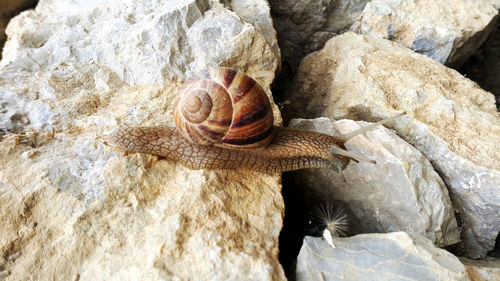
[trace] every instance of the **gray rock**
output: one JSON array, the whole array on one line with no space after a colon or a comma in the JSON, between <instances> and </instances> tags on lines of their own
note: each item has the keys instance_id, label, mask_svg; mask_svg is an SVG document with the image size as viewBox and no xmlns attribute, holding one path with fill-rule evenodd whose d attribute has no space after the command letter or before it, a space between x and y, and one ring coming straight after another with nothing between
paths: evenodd
<instances>
[{"instance_id":1,"label":"gray rock","mask_svg":"<svg viewBox=\"0 0 500 281\"><path fill-rule=\"evenodd\" d=\"M305 1L277 0L270 1L273 14L273 18L282 50L284 59L289 62L294 70L298 67L301 59L310 52L320 49L328 39L348 29L355 21L369 0L352 0L348 1L340 0Z\"/></svg>"},{"instance_id":2,"label":"gray rock","mask_svg":"<svg viewBox=\"0 0 500 281\"><path fill-rule=\"evenodd\" d=\"M356 163L351 162L341 175L335 171L320 169L312 169L293 172L293 179L304 189L310 201L324 201L341 202L351 216L350 233L388 232L399 231L421 234L440 246L447 246L458 242L460 233L453 213L453 209L444 183L430 163L421 153L385 127L379 126L378 128L353 138L346 143L347 150L376 161L376 164L365 162ZM299 119L290 120L290 127L316 131L332 135L344 135L368 124L367 122L356 122L349 120L340 120L332 124L328 118L319 118L311 120Z\"/></svg>"},{"instance_id":3,"label":"gray rock","mask_svg":"<svg viewBox=\"0 0 500 281\"><path fill-rule=\"evenodd\" d=\"M409 0L372 0L365 6L363 11L351 28L355 32L398 42L414 51L428 56L439 62L456 68L463 64L479 47L495 26L498 12L490 0L447 0L443 1L421 0L417 1Z\"/></svg>"},{"instance_id":4,"label":"gray rock","mask_svg":"<svg viewBox=\"0 0 500 281\"><path fill-rule=\"evenodd\" d=\"M358 281L381 280L469 280L464 267L456 257L444 250L434 247L432 242L418 235L409 235L403 231L384 234L363 234L348 238L341 238L333 239L334 248L321 238L310 237L306 236L304 242L297 259L296 280L354 280Z\"/></svg>"},{"instance_id":5,"label":"gray rock","mask_svg":"<svg viewBox=\"0 0 500 281\"><path fill-rule=\"evenodd\" d=\"M331 39L320 52L313 53L304 59L294 82L295 88L290 95L290 106L285 109L296 117L310 118L325 116L333 120L344 118L367 120L379 120L405 110L408 115L395 121L392 126L402 138L420 151L432 164L448 187L454 208L460 213L463 241L466 247L466 254L473 257L483 256L494 247L496 238L500 230L500 133L500 116L496 109L493 95L479 88L476 84L450 69L425 56L417 54L408 49L387 40L347 33Z\"/></svg>"},{"instance_id":6,"label":"gray rock","mask_svg":"<svg viewBox=\"0 0 500 281\"><path fill-rule=\"evenodd\" d=\"M160 3L147 5L133 2L123 5L120 9L115 9L115 3L80 5L60 3L56 0L49 0L41 2L36 11L29 11L13 19L7 30L10 40L5 46L4 59L1 65L10 69L20 68L38 70L47 65L54 67L60 64L99 64L110 68L119 78L132 85L141 85L159 83L173 78L182 80L192 73L208 65L220 65L232 63L233 67L248 67L242 58L252 59L251 63L262 66L259 73L253 73L258 79L277 64L276 59L279 55L275 35L270 29L269 10L265 10L265 2L258 2L253 17L237 14L240 9L251 13L250 9L238 8L242 5L237 1L233 4L237 9L236 13L227 9L221 3L202 0L165 1ZM265 55L268 51L273 54L274 60L266 55L260 56L252 55L253 48L261 48ZM38 16L55 12L57 17L46 16L43 20ZM273 77L267 75L262 84L270 83ZM50 5L61 5L58 9L51 11ZM21 37L21 33L31 35Z\"/></svg>"}]
</instances>

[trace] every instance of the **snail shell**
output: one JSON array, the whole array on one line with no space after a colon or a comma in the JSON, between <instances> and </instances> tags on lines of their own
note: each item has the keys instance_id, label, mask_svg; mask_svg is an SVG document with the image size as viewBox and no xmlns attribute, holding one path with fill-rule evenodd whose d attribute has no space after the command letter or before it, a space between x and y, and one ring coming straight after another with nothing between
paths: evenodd
<instances>
[{"instance_id":1,"label":"snail shell","mask_svg":"<svg viewBox=\"0 0 500 281\"><path fill-rule=\"evenodd\" d=\"M235 149L252 149L266 146L273 140L275 133L273 125L274 118L270 102L265 92L253 78L243 73L230 68L220 67L209 69L197 74L191 78L181 87L180 92L174 103L174 120L177 128L181 135L192 143L204 145L213 145Z\"/></svg>"}]
</instances>

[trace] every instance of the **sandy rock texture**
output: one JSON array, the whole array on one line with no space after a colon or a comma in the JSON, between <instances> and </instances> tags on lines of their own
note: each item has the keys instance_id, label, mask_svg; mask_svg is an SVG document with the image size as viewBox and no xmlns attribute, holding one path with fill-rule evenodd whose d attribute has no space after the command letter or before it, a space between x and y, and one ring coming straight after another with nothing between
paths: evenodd
<instances>
[{"instance_id":1,"label":"sandy rock texture","mask_svg":"<svg viewBox=\"0 0 500 281\"><path fill-rule=\"evenodd\" d=\"M459 242L459 232L447 190L444 183L430 163L421 153L385 127L379 126L378 128L353 138L346 143L347 150L377 162L375 164L364 162L351 162L342 174L324 169L311 169L293 172L293 177L300 185L307 199L313 201L330 201L345 207L349 218L349 231L351 235L358 233L378 233L398 231L421 234L440 246L446 246ZM333 123L327 118L315 119L291 119L289 126L302 129L316 131L332 135L344 135L371 123L340 120Z\"/></svg>"},{"instance_id":2,"label":"sandy rock texture","mask_svg":"<svg viewBox=\"0 0 500 281\"><path fill-rule=\"evenodd\" d=\"M214 1L195 0L147 2L127 1L42 1L35 10L25 12L12 20L7 29L9 37L0 66L0 215L3 219L0 238L0 271L5 280L37 279L42 280L187 280L202 276L207 280L283 280L285 275L278 261L278 237L282 222L283 204L279 177L264 174L189 170L153 156L136 154L126 155L103 144L101 136L120 126L172 125L171 104L179 86L190 74L206 65L228 65L244 71L254 77L268 93L279 62L279 55L268 9L263 1L250 5L243 1L234 1L227 5Z\"/></svg>"},{"instance_id":3,"label":"sandy rock texture","mask_svg":"<svg viewBox=\"0 0 500 281\"><path fill-rule=\"evenodd\" d=\"M446 251L436 247L427 239L418 235L410 235L404 232L395 232L383 234L362 234L347 238L341 238L333 239L334 248L321 238L306 236L297 261L296 280L386 280L469 280L464 267L460 262L458 258Z\"/></svg>"},{"instance_id":4,"label":"sandy rock texture","mask_svg":"<svg viewBox=\"0 0 500 281\"><path fill-rule=\"evenodd\" d=\"M481 89L473 82L465 78L455 71L390 41L351 33L346 33L330 40L321 51L313 53L304 59L297 75L294 88L290 95L290 106L284 110L293 117L312 118L324 116L334 120L344 118L370 121L382 119L402 111L407 111L407 117L395 121L392 126L405 140L419 150L430 161L449 189L451 199L460 216L459 226L463 228L462 237L467 255L471 257L483 256L494 247L496 237L500 230L500 189L500 117L496 109L493 95Z\"/></svg>"},{"instance_id":5,"label":"sandy rock texture","mask_svg":"<svg viewBox=\"0 0 500 281\"><path fill-rule=\"evenodd\" d=\"M493 29L497 18L498 10L490 0L449 0L443 1L421 0L372 0L365 6L363 11L351 28L355 32L398 42L414 51L428 56L442 63L452 67L459 67L475 52Z\"/></svg>"}]
</instances>

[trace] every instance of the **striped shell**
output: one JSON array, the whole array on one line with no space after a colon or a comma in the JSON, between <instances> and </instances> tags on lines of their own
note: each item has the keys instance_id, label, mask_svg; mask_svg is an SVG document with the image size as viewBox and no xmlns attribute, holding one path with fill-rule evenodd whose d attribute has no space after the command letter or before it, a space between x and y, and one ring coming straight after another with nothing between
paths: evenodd
<instances>
[{"instance_id":1,"label":"striped shell","mask_svg":"<svg viewBox=\"0 0 500 281\"><path fill-rule=\"evenodd\" d=\"M206 145L212 145L227 147L235 149L248 149L266 146L274 138L273 115L271 106L267 96L264 91L253 78L243 73L230 68L218 67L220 68L211 68L192 77L183 85L174 104L174 118L177 128L182 135L191 142Z\"/></svg>"}]
</instances>

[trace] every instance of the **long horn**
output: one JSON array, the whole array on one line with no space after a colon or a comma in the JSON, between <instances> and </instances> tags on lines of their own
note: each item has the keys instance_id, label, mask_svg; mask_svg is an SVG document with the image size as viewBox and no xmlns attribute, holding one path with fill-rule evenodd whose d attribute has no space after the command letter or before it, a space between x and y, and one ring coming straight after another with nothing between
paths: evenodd
<instances>
[{"instance_id":1,"label":"long horn","mask_svg":"<svg viewBox=\"0 0 500 281\"><path fill-rule=\"evenodd\" d=\"M358 135L366 132L371 130L380 125L391 121L397 118L406 114L406 112L402 112L386 119L380 121L363 127L359 129L344 135L342 138L346 142L352 138Z\"/></svg>"},{"instance_id":2,"label":"long horn","mask_svg":"<svg viewBox=\"0 0 500 281\"><path fill-rule=\"evenodd\" d=\"M334 146L332 147L331 148L331 152L334 154L340 155L351 158L352 159L357 162L362 161L366 161L371 163L376 164L376 161L359 155L353 153L338 147Z\"/></svg>"}]
</instances>

